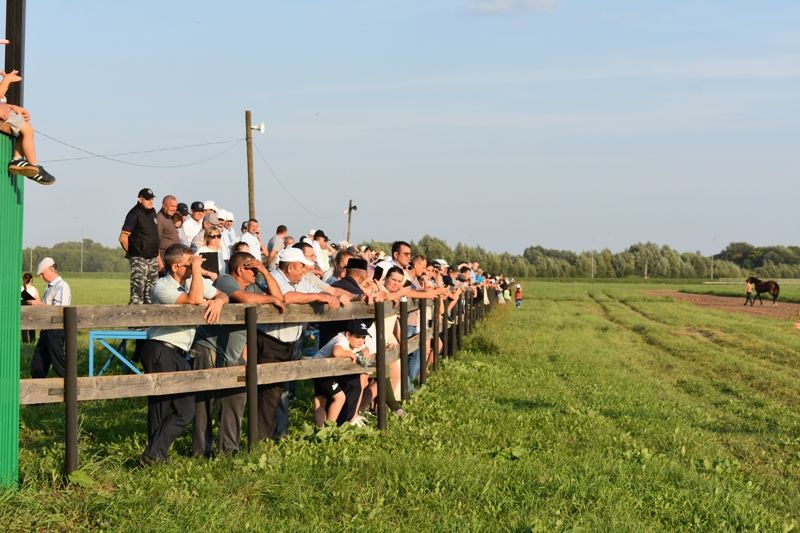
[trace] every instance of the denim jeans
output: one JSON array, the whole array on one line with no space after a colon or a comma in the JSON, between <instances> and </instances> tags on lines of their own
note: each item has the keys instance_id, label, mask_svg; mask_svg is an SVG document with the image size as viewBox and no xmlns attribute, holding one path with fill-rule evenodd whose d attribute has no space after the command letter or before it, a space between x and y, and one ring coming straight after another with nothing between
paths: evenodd
<instances>
[{"instance_id":1,"label":"denim jeans","mask_svg":"<svg viewBox=\"0 0 800 533\"><path fill-rule=\"evenodd\" d=\"M419 377L420 371L420 350L419 348L408 354L408 390L413 392L414 388L411 382ZM418 326L409 325L407 329L407 337L411 337L417 335L419 331Z\"/></svg>"}]
</instances>

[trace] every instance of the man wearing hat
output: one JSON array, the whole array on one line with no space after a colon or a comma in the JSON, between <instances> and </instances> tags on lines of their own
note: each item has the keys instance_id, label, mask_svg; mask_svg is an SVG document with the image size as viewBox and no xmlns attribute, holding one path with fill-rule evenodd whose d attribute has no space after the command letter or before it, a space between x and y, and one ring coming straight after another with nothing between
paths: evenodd
<instances>
[{"instance_id":1,"label":"man wearing hat","mask_svg":"<svg viewBox=\"0 0 800 533\"><path fill-rule=\"evenodd\" d=\"M139 191L137 204L129 211L125 219L119 239L120 244L125 251L130 263L130 304L138 304L151 303L152 289L158 277L159 266L158 262L159 252L159 229L156 212L153 206L154 192L148 188L144 188Z\"/></svg>"},{"instance_id":2,"label":"man wearing hat","mask_svg":"<svg viewBox=\"0 0 800 533\"><path fill-rule=\"evenodd\" d=\"M288 248L281 251L278 256L278 269L271 274L280 289L284 304L296 304L317 302L326 303L333 309L339 308L340 303L338 297L321 292L305 278L306 266L313 266L312 262L305 258L302 250L295 248ZM272 363L292 360L295 343L301 338L303 323L278 323L274 324L258 324L258 350L257 357L259 363ZM258 433L259 440L274 437L277 417L277 412L283 391L283 382L259 386Z\"/></svg>"},{"instance_id":3,"label":"man wearing hat","mask_svg":"<svg viewBox=\"0 0 800 533\"><path fill-rule=\"evenodd\" d=\"M184 220L183 227L185 238L183 242L186 246L191 246L192 240L203 230L202 223L203 218L205 215L205 208L203 202L195 201L191 205L191 213L189 217Z\"/></svg>"},{"instance_id":4,"label":"man wearing hat","mask_svg":"<svg viewBox=\"0 0 800 533\"><path fill-rule=\"evenodd\" d=\"M31 361L31 377L36 378L45 378L51 365L58 376L65 377L65 363L64 330L42 330ZM61 278L55 261L49 257L44 257L37 266L37 274L48 284L41 300L37 298L25 302L29 305L53 305L66 306L71 305L71 291L69 285Z\"/></svg>"}]
</instances>

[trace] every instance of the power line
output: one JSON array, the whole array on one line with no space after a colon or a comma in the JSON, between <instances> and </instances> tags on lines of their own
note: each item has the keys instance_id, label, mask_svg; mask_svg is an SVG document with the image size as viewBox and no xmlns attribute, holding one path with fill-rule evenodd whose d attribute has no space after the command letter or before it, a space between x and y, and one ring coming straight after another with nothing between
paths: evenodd
<instances>
[{"instance_id":1,"label":"power line","mask_svg":"<svg viewBox=\"0 0 800 533\"><path fill-rule=\"evenodd\" d=\"M165 147L148 150L133 151L109 154L100 154L74 145L37 130L37 134L58 143L89 155L78 157L44 161L48 163L98 158L125 165L149 168L178 168L198 165L221 156L235 148L238 143L244 140L243 138L238 138L230 140L195 144L172 147ZM200 160L187 163L168 165L160 165L131 162L117 159L113 156L135 155L138 154L171 151L203 146L218 145L221 144L231 144L226 149L209 157L204 158Z\"/></svg>"},{"instance_id":2,"label":"power line","mask_svg":"<svg viewBox=\"0 0 800 533\"><path fill-rule=\"evenodd\" d=\"M293 201L310 215L322 219L328 219L337 218L339 215L332 215L326 216L320 215L310 210L295 197L283 184L276 173L261 152L257 144L254 144L256 151L269 170L276 182Z\"/></svg>"}]
</instances>

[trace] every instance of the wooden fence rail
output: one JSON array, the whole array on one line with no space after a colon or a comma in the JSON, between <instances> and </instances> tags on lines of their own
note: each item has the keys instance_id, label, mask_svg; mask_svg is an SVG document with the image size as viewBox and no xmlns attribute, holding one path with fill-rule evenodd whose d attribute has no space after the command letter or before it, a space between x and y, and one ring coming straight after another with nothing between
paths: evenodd
<instances>
[{"instance_id":1,"label":"wooden fence rail","mask_svg":"<svg viewBox=\"0 0 800 533\"><path fill-rule=\"evenodd\" d=\"M386 301L371 306L359 302L333 310L317 304L293 304L282 313L270 305L225 304L218 324L243 324L247 331L248 354L256 354L257 324L325 322L358 319L374 319L376 330L376 368L366 368L342 359L306 359L288 362L257 364L255 355L249 358L246 365L232 367L150 374L85 377L77 377L77 330L93 328L200 325L204 323L204 307L185 305L48 306L22 307L21 329L65 329L66 370L64 378L20 379L20 403L26 405L64 402L65 408L65 470L68 474L78 469L78 401L84 401L187 393L245 387L247 391L248 415L248 448L256 442L258 414L257 385L361 373L376 374L378 379L378 428L387 428L386 392L387 382L387 365L400 359L402 399L407 400L408 354L420 347L420 380L427 380L426 345L432 338L433 370L438 368L441 355L452 356L462 345L464 337L485 314L484 304L474 306L472 301L461 296L449 321L446 311L440 314L440 298L433 302L432 329L427 328L428 310L424 300L402 301L395 307ZM398 313L401 330L400 345L392 350L386 350L385 318ZM408 312L417 310L420 314L420 333L407 339ZM440 353L438 341L441 337L444 343Z\"/></svg>"}]
</instances>

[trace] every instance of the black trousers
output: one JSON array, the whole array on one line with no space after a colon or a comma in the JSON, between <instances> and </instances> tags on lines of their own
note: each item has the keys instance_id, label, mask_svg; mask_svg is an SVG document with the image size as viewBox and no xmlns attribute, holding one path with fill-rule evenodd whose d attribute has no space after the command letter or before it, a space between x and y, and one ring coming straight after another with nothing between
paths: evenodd
<instances>
[{"instance_id":1,"label":"black trousers","mask_svg":"<svg viewBox=\"0 0 800 533\"><path fill-rule=\"evenodd\" d=\"M278 409L284 389L284 382L258 386L258 440L275 438L275 433ZM257 341L257 363L271 363L291 361L293 357L294 343L284 343L259 331Z\"/></svg>"},{"instance_id":2,"label":"black trousers","mask_svg":"<svg viewBox=\"0 0 800 533\"><path fill-rule=\"evenodd\" d=\"M359 406L359 401L362 391L360 374L353 374L355 375L340 376L336 378L346 397L345 404L338 417L337 424L342 425L347 421L352 419L355 415Z\"/></svg>"},{"instance_id":3,"label":"black trousers","mask_svg":"<svg viewBox=\"0 0 800 533\"><path fill-rule=\"evenodd\" d=\"M31 376L34 378L46 378L51 365L58 377L64 377L66 361L64 344L65 340L65 335L63 330L41 330L39 340L36 345L31 363Z\"/></svg>"},{"instance_id":4,"label":"black trousers","mask_svg":"<svg viewBox=\"0 0 800 533\"><path fill-rule=\"evenodd\" d=\"M148 443L144 453L149 458L158 461L162 461L167 459L169 448L174 441L186 428L193 418L195 410L193 394L174 394L148 397ZM146 373L170 372L190 370L190 366L184 355L170 347L157 341L148 339L141 346L140 354L143 367Z\"/></svg>"},{"instance_id":5,"label":"black trousers","mask_svg":"<svg viewBox=\"0 0 800 533\"><path fill-rule=\"evenodd\" d=\"M217 391L202 391L194 394L194 410L193 433L193 455L209 457L212 453L212 428L213 412ZM206 346L195 343L190 350L192 357L192 367L194 370L215 368L216 352Z\"/></svg>"}]
</instances>

